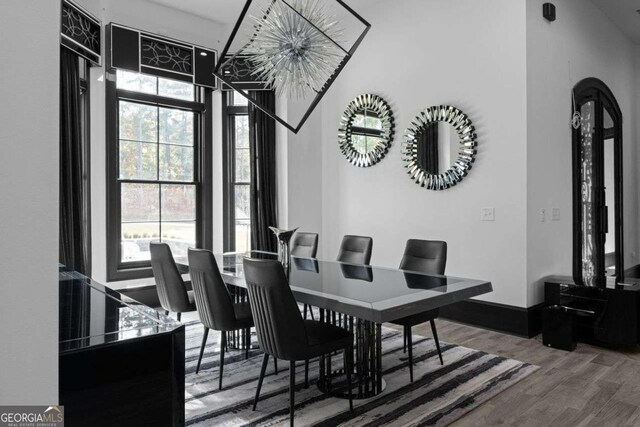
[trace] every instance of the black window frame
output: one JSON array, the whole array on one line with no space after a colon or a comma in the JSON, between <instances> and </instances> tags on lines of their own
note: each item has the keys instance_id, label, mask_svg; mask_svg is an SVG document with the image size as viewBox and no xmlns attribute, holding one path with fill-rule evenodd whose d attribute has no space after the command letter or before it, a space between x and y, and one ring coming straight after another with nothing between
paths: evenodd
<instances>
[{"instance_id":1,"label":"black window frame","mask_svg":"<svg viewBox=\"0 0 640 427\"><path fill-rule=\"evenodd\" d=\"M246 183L238 184L235 178L236 162L235 117L244 115L249 117L249 104L243 105L234 105L234 91L224 91L222 95L223 152L223 202L224 206L223 213L223 248L224 252L236 252L235 229L236 224L235 211L235 189L236 185L245 185L251 187L251 181ZM249 145L251 148L252 142L252 132L249 132Z\"/></svg>"},{"instance_id":2,"label":"black window frame","mask_svg":"<svg viewBox=\"0 0 640 427\"><path fill-rule=\"evenodd\" d=\"M196 188L196 247L212 249L213 240L212 231L213 226L212 209L212 134L213 130L212 101L212 89L195 86L196 100L190 101L116 88L116 70L106 71L106 119L107 205L107 282L153 277L150 261L121 262L121 198L119 172L119 130L118 125L120 100L130 101L150 105L194 111L195 115L194 126L194 180ZM150 182L177 184L158 179Z\"/></svg>"}]
</instances>

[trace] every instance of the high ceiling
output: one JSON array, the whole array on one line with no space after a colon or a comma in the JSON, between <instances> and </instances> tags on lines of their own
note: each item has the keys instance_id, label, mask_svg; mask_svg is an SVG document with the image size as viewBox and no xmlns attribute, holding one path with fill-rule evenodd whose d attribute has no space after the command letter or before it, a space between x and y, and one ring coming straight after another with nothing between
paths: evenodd
<instances>
[{"instance_id":1,"label":"high ceiling","mask_svg":"<svg viewBox=\"0 0 640 427\"><path fill-rule=\"evenodd\" d=\"M214 21L225 24L231 24L235 23L246 1L240 0L148 0L148 1L202 17Z\"/></svg>"},{"instance_id":2,"label":"high ceiling","mask_svg":"<svg viewBox=\"0 0 640 427\"><path fill-rule=\"evenodd\" d=\"M203 17L207 19L225 24L234 24L246 1L239 0L148 0L148 1L165 6ZM635 11L640 10L640 0L591 0L635 43L640 45L640 15ZM558 10L559 17L563 11Z\"/></svg>"},{"instance_id":3,"label":"high ceiling","mask_svg":"<svg viewBox=\"0 0 640 427\"><path fill-rule=\"evenodd\" d=\"M640 8L640 0L592 0L620 29L628 37L636 44L640 44L640 16L637 12Z\"/></svg>"}]
</instances>

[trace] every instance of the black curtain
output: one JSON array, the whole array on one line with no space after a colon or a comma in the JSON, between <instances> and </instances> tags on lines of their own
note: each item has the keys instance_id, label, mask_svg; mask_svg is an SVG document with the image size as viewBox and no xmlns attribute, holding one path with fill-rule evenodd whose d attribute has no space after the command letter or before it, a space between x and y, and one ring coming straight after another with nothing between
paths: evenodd
<instances>
[{"instance_id":1,"label":"black curtain","mask_svg":"<svg viewBox=\"0 0 640 427\"><path fill-rule=\"evenodd\" d=\"M439 154L438 147L438 123L432 123L418 135L418 148L417 152L419 165L427 172L435 175L439 174L439 163L438 158Z\"/></svg>"},{"instance_id":2,"label":"black curtain","mask_svg":"<svg viewBox=\"0 0 640 427\"><path fill-rule=\"evenodd\" d=\"M249 112L251 173L250 198L251 220L251 248L257 250L277 252L277 245L274 233L269 230L269 226L278 226L277 220L276 189L276 140L275 136L276 124L274 120L259 109L250 104ZM252 98L271 111L275 111L275 95L273 91L251 91Z\"/></svg>"},{"instance_id":3,"label":"black curtain","mask_svg":"<svg viewBox=\"0 0 640 427\"><path fill-rule=\"evenodd\" d=\"M60 87L60 163L59 260L64 265L87 276L91 275L90 252L90 245L88 225L88 189L85 174L85 150L82 132L83 109L81 99L80 68L78 56L63 47L61 50Z\"/></svg>"}]
</instances>

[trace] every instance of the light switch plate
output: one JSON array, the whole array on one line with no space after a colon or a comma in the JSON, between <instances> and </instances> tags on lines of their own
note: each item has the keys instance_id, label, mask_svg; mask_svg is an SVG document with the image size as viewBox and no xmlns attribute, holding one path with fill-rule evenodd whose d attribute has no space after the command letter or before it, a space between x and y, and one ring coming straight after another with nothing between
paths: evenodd
<instances>
[{"instance_id":1,"label":"light switch plate","mask_svg":"<svg viewBox=\"0 0 640 427\"><path fill-rule=\"evenodd\" d=\"M481 208L481 221L494 221L495 219L495 209L492 207L483 207L485 208Z\"/></svg>"},{"instance_id":2,"label":"light switch plate","mask_svg":"<svg viewBox=\"0 0 640 427\"><path fill-rule=\"evenodd\" d=\"M552 221L560 221L561 217L561 215L560 208L556 207L552 208Z\"/></svg>"}]
</instances>

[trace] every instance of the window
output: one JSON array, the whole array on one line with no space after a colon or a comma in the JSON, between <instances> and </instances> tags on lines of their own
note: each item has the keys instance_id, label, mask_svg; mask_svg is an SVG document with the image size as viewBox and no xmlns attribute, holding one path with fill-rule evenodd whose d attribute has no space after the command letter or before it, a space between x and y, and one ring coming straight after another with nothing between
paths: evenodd
<instances>
[{"instance_id":1,"label":"window","mask_svg":"<svg viewBox=\"0 0 640 427\"><path fill-rule=\"evenodd\" d=\"M234 92L226 92L224 96L223 111L224 135L225 144L224 148L225 154L224 174L225 180L224 251L247 252L251 247L251 233L250 196L251 171L250 154L250 139L248 111L248 102L245 97Z\"/></svg>"},{"instance_id":2,"label":"window","mask_svg":"<svg viewBox=\"0 0 640 427\"><path fill-rule=\"evenodd\" d=\"M204 100L210 103L210 91L198 88L191 84L135 73L118 70L107 83L108 127L109 196L108 203L108 281L151 276L149 243L155 241L168 243L175 258L186 257L188 247L210 247L211 223L210 192L211 186L210 141L211 113L206 113Z\"/></svg>"}]
</instances>

